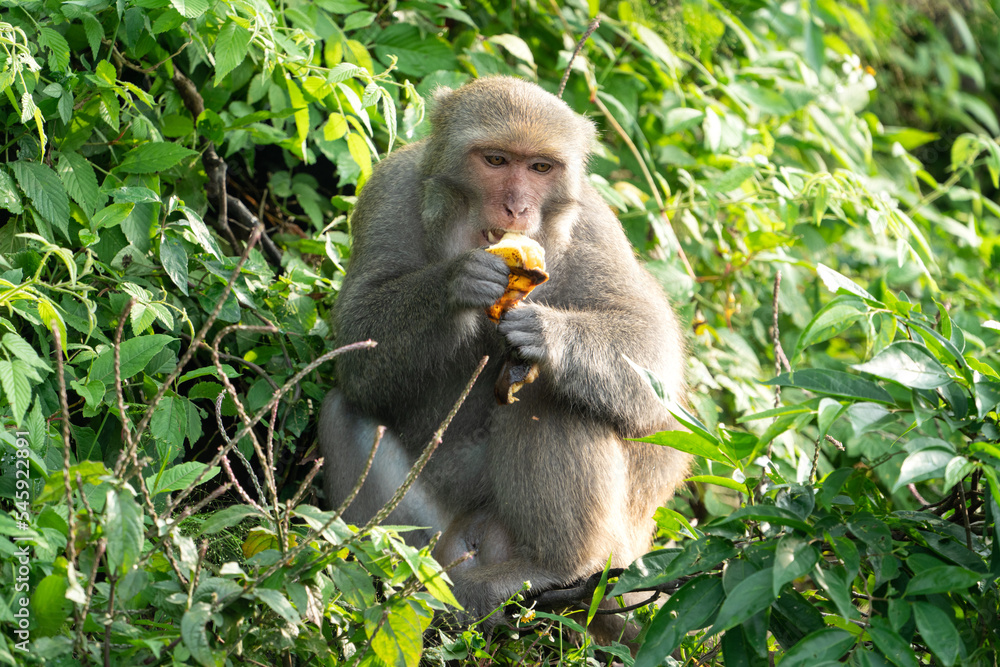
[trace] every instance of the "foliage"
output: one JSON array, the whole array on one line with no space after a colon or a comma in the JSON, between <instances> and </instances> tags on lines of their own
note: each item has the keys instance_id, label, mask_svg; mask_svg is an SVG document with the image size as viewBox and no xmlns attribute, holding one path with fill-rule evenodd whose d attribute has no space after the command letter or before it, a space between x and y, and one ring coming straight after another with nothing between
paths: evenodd
<instances>
[{"instance_id":1,"label":"foliage","mask_svg":"<svg viewBox=\"0 0 1000 667\"><path fill-rule=\"evenodd\" d=\"M598 648L570 643L559 629L581 629L584 621L522 606L515 628L498 638L428 626L454 603L439 566L388 528L353 528L306 502L309 425L325 389L327 315L350 254L346 217L379 155L424 133L424 99L435 86L495 73L516 73L554 90L565 69L573 70L563 98L601 124L604 140L592 164L593 179L692 329L690 433L653 437L702 456L688 495L656 515L665 545L607 584L614 594L671 584L679 590L657 611L645 610L637 665L699 659L724 664L824 664L995 664L1000 556L995 538L1000 459L997 407L1000 402L1000 208L991 200L1000 176L993 41L999 24L985 0L972 2L973 22L950 10L948 29L914 4L786 3L602 3L602 24L571 64L571 54L599 3L362 3L355 0L280 3L179 0L82 1L0 5L0 80L5 161L0 170L0 406L5 422L0 482L0 541L0 663L195 664L294 661L417 664L418 660L588 662ZM20 651L18 629L30 633L31 653ZM631 663L621 645L606 650Z\"/></svg>"}]
</instances>

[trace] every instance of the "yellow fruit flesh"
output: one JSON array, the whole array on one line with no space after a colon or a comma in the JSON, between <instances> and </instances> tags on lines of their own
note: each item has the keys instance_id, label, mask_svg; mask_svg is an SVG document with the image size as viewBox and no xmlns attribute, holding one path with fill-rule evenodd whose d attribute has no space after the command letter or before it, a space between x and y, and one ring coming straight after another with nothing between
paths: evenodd
<instances>
[{"instance_id":1,"label":"yellow fruit flesh","mask_svg":"<svg viewBox=\"0 0 1000 667\"><path fill-rule=\"evenodd\" d=\"M507 288L503 296L487 309L487 314L493 322L498 322L504 313L515 306L529 294L535 287L548 279L548 275L545 271L544 250L536 241L516 232L507 232L499 242L486 248L486 251L501 257L510 269Z\"/></svg>"}]
</instances>

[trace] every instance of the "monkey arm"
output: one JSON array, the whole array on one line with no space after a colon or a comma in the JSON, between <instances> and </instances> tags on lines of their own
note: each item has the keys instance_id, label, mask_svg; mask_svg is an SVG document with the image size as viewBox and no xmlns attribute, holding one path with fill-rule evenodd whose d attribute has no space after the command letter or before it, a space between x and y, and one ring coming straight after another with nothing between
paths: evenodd
<instances>
[{"instance_id":1,"label":"monkey arm","mask_svg":"<svg viewBox=\"0 0 1000 667\"><path fill-rule=\"evenodd\" d=\"M683 392L683 369L671 360L680 358L667 347L679 341L671 314L647 302L648 308L664 316L660 321L639 309L608 303L606 309L599 304L587 309L557 308L531 303L511 311L512 318L501 325L501 331L527 360L539 362L540 376L550 393L598 419L615 425L624 437L637 437L670 427L672 418L652 389L626 361L625 357L658 374L676 399ZM518 340L526 342L523 346L516 345Z\"/></svg>"}]
</instances>

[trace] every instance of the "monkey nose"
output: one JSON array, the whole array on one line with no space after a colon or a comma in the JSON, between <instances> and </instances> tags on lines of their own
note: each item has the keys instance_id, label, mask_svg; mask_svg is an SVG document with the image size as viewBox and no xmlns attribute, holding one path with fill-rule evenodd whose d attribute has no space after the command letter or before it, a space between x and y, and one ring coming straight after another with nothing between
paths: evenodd
<instances>
[{"instance_id":1,"label":"monkey nose","mask_svg":"<svg viewBox=\"0 0 1000 667\"><path fill-rule=\"evenodd\" d=\"M515 220L522 216L527 212L528 208L527 206L516 204L507 204L505 207L505 211L507 215Z\"/></svg>"}]
</instances>

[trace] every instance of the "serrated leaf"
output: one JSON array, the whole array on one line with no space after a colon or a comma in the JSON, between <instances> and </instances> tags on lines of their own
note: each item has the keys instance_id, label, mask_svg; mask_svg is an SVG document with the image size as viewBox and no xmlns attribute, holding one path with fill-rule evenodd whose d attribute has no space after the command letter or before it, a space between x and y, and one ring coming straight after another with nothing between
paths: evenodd
<instances>
[{"instance_id":1,"label":"serrated leaf","mask_svg":"<svg viewBox=\"0 0 1000 667\"><path fill-rule=\"evenodd\" d=\"M247 29L230 20L221 30L215 44L216 71L214 79L214 85L219 86L225 76L242 63L247 56L252 35Z\"/></svg>"},{"instance_id":2,"label":"serrated leaf","mask_svg":"<svg viewBox=\"0 0 1000 667\"><path fill-rule=\"evenodd\" d=\"M30 382L26 376L15 372L15 368L11 362L6 360L0 360L0 387L3 391L3 395L9 403L13 418L17 425L21 425L24 416L30 406L32 390Z\"/></svg>"},{"instance_id":3,"label":"serrated leaf","mask_svg":"<svg viewBox=\"0 0 1000 667\"><path fill-rule=\"evenodd\" d=\"M90 162L81 155L75 152L56 152L57 162L56 170L69 196L76 201L88 216L92 216L104 198L99 189L98 183L94 169Z\"/></svg>"},{"instance_id":4,"label":"serrated leaf","mask_svg":"<svg viewBox=\"0 0 1000 667\"><path fill-rule=\"evenodd\" d=\"M634 561L621 576L615 586L613 593L619 595L641 588L651 588L686 575L710 569L724 560L735 556L737 551L729 540L714 536L707 536L688 543L681 549L664 549L649 553Z\"/></svg>"},{"instance_id":5,"label":"serrated leaf","mask_svg":"<svg viewBox=\"0 0 1000 667\"><path fill-rule=\"evenodd\" d=\"M197 18L206 12L209 7L209 0L170 0L171 6L186 18Z\"/></svg>"},{"instance_id":6,"label":"serrated leaf","mask_svg":"<svg viewBox=\"0 0 1000 667\"><path fill-rule=\"evenodd\" d=\"M26 340L16 333L8 332L3 335L2 340L4 348L16 357L34 367L47 371L51 371L50 365L43 359L38 354L34 348Z\"/></svg>"},{"instance_id":7,"label":"serrated leaf","mask_svg":"<svg viewBox=\"0 0 1000 667\"><path fill-rule=\"evenodd\" d=\"M122 172L135 174L152 173L163 171L172 167L184 160L198 155L197 151L170 142L149 142L133 149L126 154L117 169Z\"/></svg>"},{"instance_id":8,"label":"serrated leaf","mask_svg":"<svg viewBox=\"0 0 1000 667\"><path fill-rule=\"evenodd\" d=\"M121 363L121 376L122 380L130 378L143 370L148 362L166 345L176 339L166 334L154 334L129 339L122 342L120 355ZM92 363L89 379L102 382L109 387L114 385L113 349L106 349Z\"/></svg>"},{"instance_id":9,"label":"serrated leaf","mask_svg":"<svg viewBox=\"0 0 1000 667\"><path fill-rule=\"evenodd\" d=\"M405 75L421 78L432 72L440 70L452 70L457 68L458 63L450 44L436 34L423 35L416 25L405 23L396 23L389 26L378 35L374 51L383 62L390 62L390 56L396 56L398 69Z\"/></svg>"},{"instance_id":10,"label":"serrated leaf","mask_svg":"<svg viewBox=\"0 0 1000 667\"><path fill-rule=\"evenodd\" d=\"M91 57L96 59L101 43L105 36L104 30L102 25L93 14L88 12L83 14L82 20L86 37L91 50Z\"/></svg>"},{"instance_id":11,"label":"serrated leaf","mask_svg":"<svg viewBox=\"0 0 1000 667\"><path fill-rule=\"evenodd\" d=\"M19 186L31 201L36 211L47 221L61 231L64 237L69 241L69 217L70 213L69 200L65 189L57 174L46 165L23 161L17 161L7 164L13 171Z\"/></svg>"},{"instance_id":12,"label":"serrated leaf","mask_svg":"<svg viewBox=\"0 0 1000 667\"><path fill-rule=\"evenodd\" d=\"M351 131L347 136L347 143L350 154L361 170L361 177L359 180L359 185L366 180L371 175L372 169L371 155L367 144L361 135Z\"/></svg>"},{"instance_id":13,"label":"serrated leaf","mask_svg":"<svg viewBox=\"0 0 1000 667\"><path fill-rule=\"evenodd\" d=\"M172 460L182 449L186 434L187 420L187 412L181 398L170 396L164 396L156 407L150 422L150 432L156 442L157 450L161 460Z\"/></svg>"},{"instance_id":14,"label":"serrated leaf","mask_svg":"<svg viewBox=\"0 0 1000 667\"><path fill-rule=\"evenodd\" d=\"M133 496L124 489L109 489L106 494L105 515L105 535L107 539L107 556L111 568L117 572L124 573L128 571L140 556L144 537L143 512Z\"/></svg>"},{"instance_id":15,"label":"serrated leaf","mask_svg":"<svg viewBox=\"0 0 1000 667\"><path fill-rule=\"evenodd\" d=\"M51 69L61 72L67 71L70 58L70 50L69 45L65 38L58 32L50 27L46 26L40 28L38 38L39 45L44 47L50 52L49 61Z\"/></svg>"}]
</instances>

